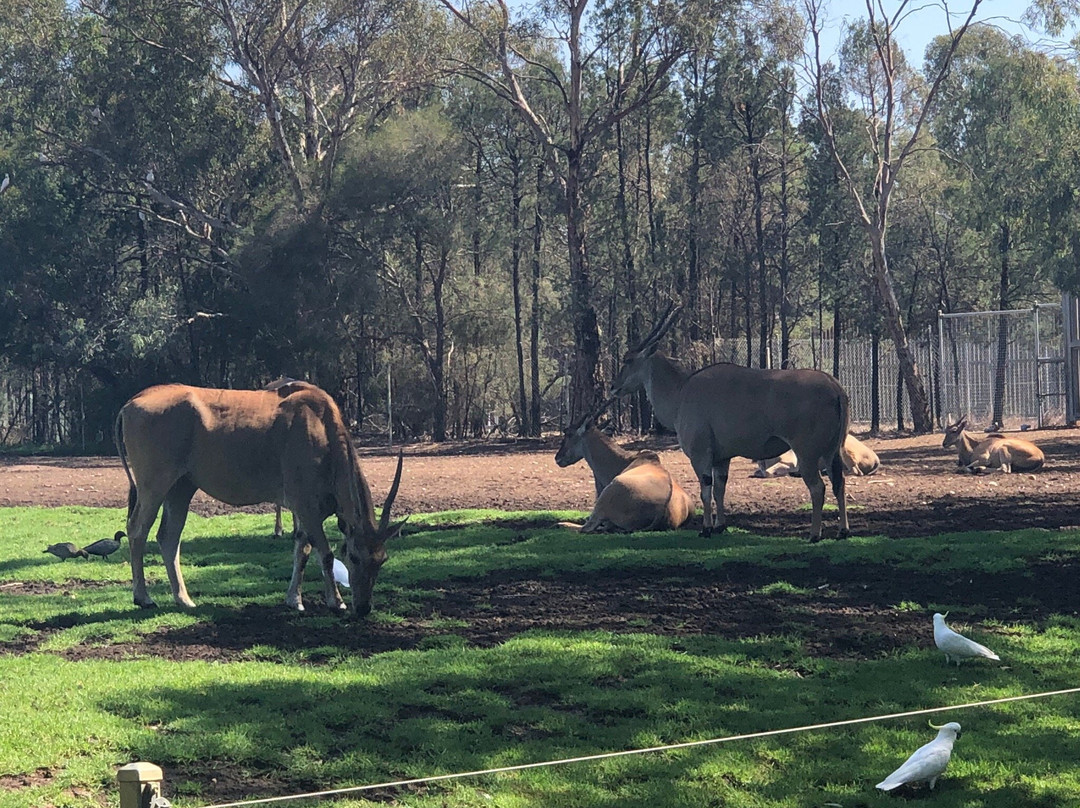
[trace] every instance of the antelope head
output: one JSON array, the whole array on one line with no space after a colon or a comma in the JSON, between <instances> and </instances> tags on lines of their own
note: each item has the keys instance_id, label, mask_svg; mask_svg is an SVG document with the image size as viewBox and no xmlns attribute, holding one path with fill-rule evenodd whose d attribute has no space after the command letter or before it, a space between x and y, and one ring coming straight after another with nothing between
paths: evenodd
<instances>
[{"instance_id":1,"label":"antelope head","mask_svg":"<svg viewBox=\"0 0 1080 808\"><path fill-rule=\"evenodd\" d=\"M682 306L676 307L672 302L645 338L634 348L628 351L624 356L622 365L611 386L612 395L616 397L627 395L643 388L647 382L649 371L649 360L658 349L661 339L670 329L681 310Z\"/></svg>"},{"instance_id":2,"label":"antelope head","mask_svg":"<svg viewBox=\"0 0 1080 808\"><path fill-rule=\"evenodd\" d=\"M946 426L942 446L947 449L956 446L960 438L961 433L967 428L968 424L967 416L963 416L955 423Z\"/></svg>"},{"instance_id":3,"label":"antelope head","mask_svg":"<svg viewBox=\"0 0 1080 808\"><path fill-rule=\"evenodd\" d=\"M359 525L344 524L345 544L346 549L344 562L347 569L352 597L352 610L357 617L365 617L371 610L372 592L380 569L387 559L386 543L399 534L406 520L390 523L391 509L400 484L403 457L400 452L396 472L377 524L372 511L368 509L368 518L361 518ZM366 496L370 504L370 492Z\"/></svg>"},{"instance_id":4,"label":"antelope head","mask_svg":"<svg viewBox=\"0 0 1080 808\"><path fill-rule=\"evenodd\" d=\"M558 466L564 468L574 464L585 458L585 444L584 437L589 428L593 423L592 413L589 413L568 425L558 450L555 456L555 461Z\"/></svg>"},{"instance_id":5,"label":"antelope head","mask_svg":"<svg viewBox=\"0 0 1080 808\"><path fill-rule=\"evenodd\" d=\"M565 468L586 458L586 450L585 437L588 431L616 399L612 396L602 402L592 411L574 421L569 425L564 433L563 439L555 456L555 461L559 466Z\"/></svg>"}]
</instances>

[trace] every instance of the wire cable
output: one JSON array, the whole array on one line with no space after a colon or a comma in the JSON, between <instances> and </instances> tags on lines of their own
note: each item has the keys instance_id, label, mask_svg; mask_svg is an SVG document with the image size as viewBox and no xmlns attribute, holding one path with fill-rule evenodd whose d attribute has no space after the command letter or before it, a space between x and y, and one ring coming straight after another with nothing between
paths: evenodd
<instances>
[{"instance_id":1,"label":"wire cable","mask_svg":"<svg viewBox=\"0 0 1080 808\"><path fill-rule=\"evenodd\" d=\"M609 752L471 771L438 775L300 794L214 804L202 808L244 808L248 806L273 804L304 799L312 799L350 794L380 789L408 786L471 777L520 771L531 769L651 753L681 750L695 747L819 730L957 710L1080 693L1080 687L994 699L859 718L807 725L636 749Z\"/></svg>"}]
</instances>

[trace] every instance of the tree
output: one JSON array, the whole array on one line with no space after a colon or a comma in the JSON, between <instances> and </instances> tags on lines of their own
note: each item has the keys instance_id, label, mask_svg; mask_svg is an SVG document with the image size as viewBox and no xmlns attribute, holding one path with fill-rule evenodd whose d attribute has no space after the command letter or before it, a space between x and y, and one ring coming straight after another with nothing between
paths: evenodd
<instances>
[{"instance_id":1,"label":"tree","mask_svg":"<svg viewBox=\"0 0 1080 808\"><path fill-rule=\"evenodd\" d=\"M494 61L494 70L478 60L456 60L455 69L488 87L520 113L543 152L544 160L562 195L570 274L570 306L575 348L571 374L570 409L572 415L592 410L601 396L599 370L600 342L597 315L592 296L593 276L588 263L586 188L591 178L590 153L618 122L651 101L664 86L671 69L693 45L703 17L712 10L709 0L691 3L659 2L598 9L596 42L624 43L623 72L600 85L605 89L590 93L589 69L595 46L584 29L589 0L560 0L553 20L561 41L556 53L566 53L565 70L554 69L549 55L538 54L519 29L513 28L507 3L460 5L450 0L440 0L450 13L476 38L485 56ZM558 128L538 110L535 100L538 87L554 87L563 107L562 126Z\"/></svg>"},{"instance_id":2,"label":"tree","mask_svg":"<svg viewBox=\"0 0 1080 808\"><path fill-rule=\"evenodd\" d=\"M853 28L845 45L847 74L852 79L851 90L860 98L875 171L871 187L862 186L838 148L833 109L826 91L826 71L821 56L820 0L806 0L806 10L813 41L810 67L814 83L814 101L812 106L821 126L824 142L837 164L870 246L875 291L881 304L885 328L894 344L911 405L915 432L928 432L933 428L928 394L908 339L901 306L897 298L887 256L890 199L906 162L921 143L920 137L957 48L970 27L982 0L974 1L963 23L950 34L924 89L908 69L896 40L897 29L911 11L908 0L902 0L892 17L880 16L874 0L866 0L868 18L863 25Z\"/></svg>"},{"instance_id":3,"label":"tree","mask_svg":"<svg viewBox=\"0 0 1080 808\"><path fill-rule=\"evenodd\" d=\"M993 28L972 31L955 52L931 126L940 144L959 160L958 200L970 226L982 234L989 254L997 257L997 309L1003 311L1037 299L1035 292L1046 282L1042 259L1046 253L1047 225L1057 204L1073 187L1062 188L1062 182L1071 172L1080 109L1076 101L1077 75L1056 60L1023 46ZM992 418L996 425L1002 424L1008 338L1007 317L999 317ZM930 49L929 62L937 62L948 43L937 41Z\"/></svg>"}]
</instances>

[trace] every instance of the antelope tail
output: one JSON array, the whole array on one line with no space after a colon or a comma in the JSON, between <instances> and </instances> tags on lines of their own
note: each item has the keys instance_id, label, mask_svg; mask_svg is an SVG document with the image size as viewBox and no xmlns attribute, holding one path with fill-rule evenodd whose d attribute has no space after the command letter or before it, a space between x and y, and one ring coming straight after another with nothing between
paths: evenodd
<instances>
[{"instance_id":1,"label":"antelope tail","mask_svg":"<svg viewBox=\"0 0 1080 808\"><path fill-rule=\"evenodd\" d=\"M839 433L836 446L829 464L829 476L834 495L839 498L841 489L840 487L843 483L844 467L842 451L849 427L849 399L847 394L844 390L837 402L839 419Z\"/></svg>"},{"instance_id":2,"label":"antelope tail","mask_svg":"<svg viewBox=\"0 0 1080 808\"><path fill-rule=\"evenodd\" d=\"M137 489L128 462L126 449L123 438L123 408L116 417L114 424L114 442L125 472L129 481L128 504L127 514L129 519L137 503Z\"/></svg>"}]
</instances>

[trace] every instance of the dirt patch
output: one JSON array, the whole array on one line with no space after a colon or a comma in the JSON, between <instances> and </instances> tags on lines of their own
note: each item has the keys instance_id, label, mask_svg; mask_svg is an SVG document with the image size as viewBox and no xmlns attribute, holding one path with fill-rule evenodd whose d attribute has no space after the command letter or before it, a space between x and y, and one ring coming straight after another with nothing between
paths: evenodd
<instances>
[{"instance_id":1,"label":"dirt patch","mask_svg":"<svg viewBox=\"0 0 1080 808\"><path fill-rule=\"evenodd\" d=\"M1031 565L1022 571L984 575L902 570L869 564L832 565L822 562L781 572L785 586L777 587L777 570L734 562L714 571L688 567L645 572L568 575L552 580L528 577L528 573L498 573L483 579L428 583L435 596L425 601L415 615L397 623L356 622L342 615L340 624L314 625L309 614L327 614L326 608L313 605L308 614L297 614L280 607L250 606L216 615L213 622L150 633L138 642L98 646L80 645L62 652L68 660L160 657L178 660L234 661L273 654L300 655L313 665L343 656L369 656L387 651L414 649L441 636L479 647L491 647L529 630L641 632L670 636L712 635L734 640L764 633L803 637L806 651L817 658L877 658L909 645L912 637L926 635L926 614L896 608L902 601L933 602L945 591L951 601L991 613L1000 620L1038 622L1050 614L1075 613L1080 606L1075 586L1080 558ZM20 654L30 650L60 626L41 625L34 643L8 644L4 650Z\"/></svg>"},{"instance_id":2,"label":"dirt patch","mask_svg":"<svg viewBox=\"0 0 1080 808\"><path fill-rule=\"evenodd\" d=\"M1080 429L1046 429L1024 434L1045 449L1047 468L1035 474L957 474L955 455L941 448L941 435L865 438L865 442L881 456L882 467L875 475L847 479L852 532L896 536L919 536L959 530L989 530L1080 525ZM595 495L591 474L584 462L563 470L553 459L558 439L406 446L402 483L395 511L402 514L473 508L512 510L590 510ZM44 506L75 505L125 507L128 482L116 458L0 458L0 506ZM807 489L799 479L751 479L752 463L736 458L732 463L726 501L730 524L768 535L799 533L807 530L810 518ZM698 488L689 463L670 437L628 443L633 448L654 448L679 482L697 500ZM387 448L361 447L362 465L377 499L382 500L393 477L397 453ZM192 510L206 516L235 510L198 493ZM75 535L71 540L84 543L101 537ZM267 506L244 510L271 513Z\"/></svg>"}]
</instances>

